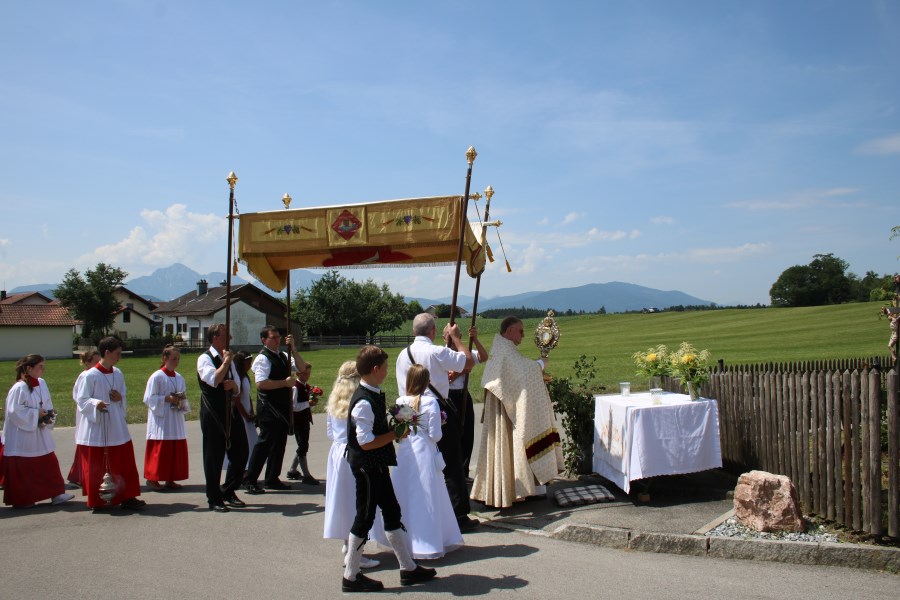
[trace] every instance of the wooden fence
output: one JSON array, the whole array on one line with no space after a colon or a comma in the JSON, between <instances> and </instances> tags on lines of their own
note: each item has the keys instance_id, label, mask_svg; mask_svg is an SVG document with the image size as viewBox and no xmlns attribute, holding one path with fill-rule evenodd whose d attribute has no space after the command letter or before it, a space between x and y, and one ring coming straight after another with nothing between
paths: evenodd
<instances>
[{"instance_id":1,"label":"wooden fence","mask_svg":"<svg viewBox=\"0 0 900 600\"><path fill-rule=\"evenodd\" d=\"M725 464L742 469L757 469L789 476L797 489L804 513L816 515L858 531L900 538L900 428L897 373L895 369L880 370L878 365L891 365L889 357L851 361L733 366L717 369L701 390L703 396L718 399L722 453ZM882 448L882 428L888 439L886 452ZM674 390L678 380L666 380L666 387Z\"/></svg>"}]
</instances>

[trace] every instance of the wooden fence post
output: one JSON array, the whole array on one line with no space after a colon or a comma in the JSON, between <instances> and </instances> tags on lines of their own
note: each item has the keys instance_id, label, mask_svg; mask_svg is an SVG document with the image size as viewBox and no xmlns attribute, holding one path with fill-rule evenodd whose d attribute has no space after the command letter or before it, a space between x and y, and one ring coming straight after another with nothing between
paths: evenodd
<instances>
[{"instance_id":1,"label":"wooden fence post","mask_svg":"<svg viewBox=\"0 0 900 600\"><path fill-rule=\"evenodd\" d=\"M870 483L870 507L871 522L869 532L876 536L883 535L884 531L882 520L881 491L881 460L880 437L881 393L880 376L877 368L873 368L869 375L869 419L868 426L870 431L868 451L870 455L869 473Z\"/></svg>"},{"instance_id":2,"label":"wooden fence post","mask_svg":"<svg viewBox=\"0 0 900 600\"><path fill-rule=\"evenodd\" d=\"M898 398L898 374L896 368L890 370L887 377L887 394L888 438L888 455L889 459L888 476L889 482L888 505L888 535L896 538L900 537L900 413L900 398Z\"/></svg>"}]
</instances>

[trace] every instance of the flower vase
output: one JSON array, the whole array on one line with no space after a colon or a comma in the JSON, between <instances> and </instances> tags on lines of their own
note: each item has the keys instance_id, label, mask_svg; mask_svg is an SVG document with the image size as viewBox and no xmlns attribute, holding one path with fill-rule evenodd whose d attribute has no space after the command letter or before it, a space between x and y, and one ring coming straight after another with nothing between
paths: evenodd
<instances>
[{"instance_id":1,"label":"flower vase","mask_svg":"<svg viewBox=\"0 0 900 600\"><path fill-rule=\"evenodd\" d=\"M692 401L696 401L700 399L699 389L699 385L691 381L688 381L687 384L689 394Z\"/></svg>"}]
</instances>

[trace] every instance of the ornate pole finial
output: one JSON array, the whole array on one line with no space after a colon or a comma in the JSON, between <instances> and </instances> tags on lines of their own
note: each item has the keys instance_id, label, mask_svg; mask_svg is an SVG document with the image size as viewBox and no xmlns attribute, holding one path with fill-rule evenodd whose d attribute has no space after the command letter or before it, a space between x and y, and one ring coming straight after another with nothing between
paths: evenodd
<instances>
[{"instance_id":1,"label":"ornate pole finial","mask_svg":"<svg viewBox=\"0 0 900 600\"><path fill-rule=\"evenodd\" d=\"M238 180L238 178L232 170L227 177L226 180L229 184L230 188L233 190Z\"/></svg>"},{"instance_id":2,"label":"ornate pole finial","mask_svg":"<svg viewBox=\"0 0 900 600\"><path fill-rule=\"evenodd\" d=\"M477 157L477 153L474 148L474 146L470 146L466 152L466 158L469 166L472 166L476 157Z\"/></svg>"},{"instance_id":3,"label":"ornate pole finial","mask_svg":"<svg viewBox=\"0 0 900 600\"><path fill-rule=\"evenodd\" d=\"M291 196L287 193L285 193L282 198L282 201L284 205L285 209L289 209L291 204L292 200Z\"/></svg>"},{"instance_id":4,"label":"ornate pole finial","mask_svg":"<svg viewBox=\"0 0 900 600\"><path fill-rule=\"evenodd\" d=\"M492 186L488 185L484 192L484 196L490 201L494 193Z\"/></svg>"}]
</instances>

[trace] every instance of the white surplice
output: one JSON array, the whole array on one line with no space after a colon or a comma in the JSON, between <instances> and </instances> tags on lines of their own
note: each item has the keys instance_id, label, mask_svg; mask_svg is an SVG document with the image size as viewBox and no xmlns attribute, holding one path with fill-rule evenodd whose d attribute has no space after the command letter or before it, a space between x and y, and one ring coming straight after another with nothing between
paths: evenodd
<instances>
[{"instance_id":1,"label":"white surplice","mask_svg":"<svg viewBox=\"0 0 900 600\"><path fill-rule=\"evenodd\" d=\"M347 443L347 418L336 418L329 414L326 421L326 434L332 442L327 461L325 500L325 518L323 538L347 540L351 527L356 515L355 493L356 483L345 454Z\"/></svg>"}]
</instances>

